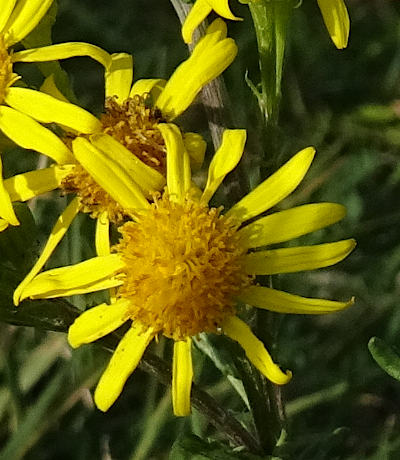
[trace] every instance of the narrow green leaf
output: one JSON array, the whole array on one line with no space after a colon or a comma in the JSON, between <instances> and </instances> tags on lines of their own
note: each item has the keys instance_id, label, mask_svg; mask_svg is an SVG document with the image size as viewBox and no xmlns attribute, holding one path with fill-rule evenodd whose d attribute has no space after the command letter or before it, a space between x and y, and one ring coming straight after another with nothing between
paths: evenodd
<instances>
[{"instance_id":1,"label":"narrow green leaf","mask_svg":"<svg viewBox=\"0 0 400 460\"><path fill-rule=\"evenodd\" d=\"M215 336L211 336L204 333L200 334L198 339L195 339L195 344L205 355L209 357L216 367L226 377L248 407L248 400L243 385L236 367L232 362L230 353L225 349L224 344L226 341L223 337Z\"/></svg>"},{"instance_id":2,"label":"narrow green leaf","mask_svg":"<svg viewBox=\"0 0 400 460\"><path fill-rule=\"evenodd\" d=\"M22 419L17 431L12 435L5 446L0 452L0 460L6 460L10 459L17 460L24 458L25 454L37 443L48 430L53 429L60 417L79 401L78 393L81 393L83 388L89 388L97 381L105 363L108 358L108 353L96 353L96 359L90 360L87 359L87 350L80 350L74 354L75 360L78 358L79 361L85 360L85 366L82 366L79 373L73 373L74 377L72 379L71 370L71 362L67 362L50 381L34 403L26 412Z\"/></svg>"},{"instance_id":3,"label":"narrow green leaf","mask_svg":"<svg viewBox=\"0 0 400 460\"><path fill-rule=\"evenodd\" d=\"M372 337L367 345L372 356L377 363L384 371L395 379L400 381L400 355L391 347L387 344L381 339L377 337Z\"/></svg>"},{"instance_id":4,"label":"narrow green leaf","mask_svg":"<svg viewBox=\"0 0 400 460\"><path fill-rule=\"evenodd\" d=\"M242 451L240 452L233 450L221 443L217 442L213 442L209 443L194 435L188 435L177 439L172 448L169 457L170 460L240 460L261 460L259 459L280 460L276 457L262 457Z\"/></svg>"}]
</instances>

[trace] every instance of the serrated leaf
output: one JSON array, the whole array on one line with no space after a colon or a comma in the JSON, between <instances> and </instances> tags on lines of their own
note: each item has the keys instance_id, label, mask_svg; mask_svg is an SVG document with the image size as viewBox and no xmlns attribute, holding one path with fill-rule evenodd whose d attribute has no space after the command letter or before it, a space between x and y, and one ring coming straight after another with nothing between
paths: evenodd
<instances>
[{"instance_id":1,"label":"serrated leaf","mask_svg":"<svg viewBox=\"0 0 400 460\"><path fill-rule=\"evenodd\" d=\"M194 435L188 435L177 439L173 446L169 455L169 460L250 460L259 460L262 458L272 460L280 460L275 457L260 457L256 455L245 452L238 452L233 450L221 443L217 442L213 442L209 443Z\"/></svg>"},{"instance_id":2,"label":"serrated leaf","mask_svg":"<svg viewBox=\"0 0 400 460\"><path fill-rule=\"evenodd\" d=\"M395 379L400 381L400 355L391 347L387 344L381 339L377 337L372 337L367 345L372 356L379 366L388 374Z\"/></svg>"}]
</instances>

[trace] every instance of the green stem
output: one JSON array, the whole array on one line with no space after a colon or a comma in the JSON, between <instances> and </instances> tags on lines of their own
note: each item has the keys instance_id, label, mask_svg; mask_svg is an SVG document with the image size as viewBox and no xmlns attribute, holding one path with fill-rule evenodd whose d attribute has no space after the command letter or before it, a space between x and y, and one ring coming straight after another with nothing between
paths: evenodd
<instances>
[{"instance_id":1,"label":"green stem","mask_svg":"<svg viewBox=\"0 0 400 460\"><path fill-rule=\"evenodd\" d=\"M278 121L280 100L281 100L281 82L287 30L293 7L293 0L258 0L249 2L249 6L253 21L257 39L261 80L261 93L257 93L260 109L268 124L276 125Z\"/></svg>"}]
</instances>

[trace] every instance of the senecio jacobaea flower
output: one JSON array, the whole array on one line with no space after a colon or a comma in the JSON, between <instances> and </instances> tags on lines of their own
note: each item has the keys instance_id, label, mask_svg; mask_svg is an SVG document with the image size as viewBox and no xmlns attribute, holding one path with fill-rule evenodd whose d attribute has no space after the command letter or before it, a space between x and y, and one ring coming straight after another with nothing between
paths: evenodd
<instances>
[{"instance_id":1,"label":"senecio jacobaea flower","mask_svg":"<svg viewBox=\"0 0 400 460\"><path fill-rule=\"evenodd\" d=\"M342 49L347 46L350 27L350 22L348 12L344 0L317 0L327 29L333 42L338 49ZM182 28L182 34L186 43L191 43L193 32L206 17L213 11L222 17L233 20L241 20L233 14L229 6L229 0L196 0L191 10L188 15ZM247 0L245 3L261 1L275 1L273 0Z\"/></svg>"},{"instance_id":2,"label":"senecio jacobaea flower","mask_svg":"<svg viewBox=\"0 0 400 460\"><path fill-rule=\"evenodd\" d=\"M100 234L110 223L120 224L129 216L132 200L140 207L146 207L153 193L164 188L166 181L166 131L158 128L166 121L172 121L192 103L201 88L222 72L235 58L237 51L236 43L226 36L226 24L218 18L208 28L205 36L197 44L190 57L179 66L167 82L159 79L139 80L132 85L133 74L132 57L124 53L113 55L111 66L106 72L106 113L99 119L80 107L61 99L40 92L30 92L24 95L25 89L21 88L21 96L16 95L12 100L13 106L42 122L56 122L69 131L66 142L72 145L72 151L66 160L53 167L27 173L5 180L3 188L10 194L13 201L29 199L36 194L60 187L65 192L77 195L58 219L39 259L15 292L14 301L18 303L20 294L26 285L43 267L79 211L86 212L98 220L96 234ZM198 167L203 159L207 143L196 133L185 133L184 138L185 149L189 152L192 167ZM148 107L146 97L150 92L155 102ZM54 94L56 90L50 79L47 89ZM99 157L108 159L98 162L94 160ZM24 194L19 192L19 187L23 187Z\"/></svg>"},{"instance_id":3,"label":"senecio jacobaea flower","mask_svg":"<svg viewBox=\"0 0 400 460\"><path fill-rule=\"evenodd\" d=\"M134 197L119 187L115 199L131 210L132 220L119 227L120 240L109 252L109 232L102 233L103 254L75 265L45 271L38 275L24 288L20 298L40 299L92 292L113 287L111 301L91 308L79 316L69 328L68 341L74 348L101 338L128 322L130 326L117 347L97 386L94 397L97 407L106 412L119 396L127 379L136 367L149 343L160 334L174 340L172 391L174 413L181 417L190 413L190 395L193 375L191 349L192 337L204 332L224 334L240 344L251 362L272 382L283 386L291 379L291 371L283 372L273 360L261 341L254 336L248 325L237 316L236 302L240 302L279 313L324 314L344 309L353 303L302 297L257 285L255 275L270 275L317 269L335 264L347 256L356 245L352 239L319 245L276 249L265 249L269 245L284 242L335 223L345 216L345 209L341 205L330 203L308 204L254 219L288 196L299 184L309 168L315 153L311 147L301 151L224 214L220 208L209 207L208 203L227 174L236 167L242 155L246 134L244 130L225 130L222 144L211 162L204 191L192 186L189 158L179 129L175 125L166 123L159 126L163 133L167 149L167 189L150 204L143 195ZM108 156L104 153L90 161L108 165ZM112 185L117 177L109 179Z\"/></svg>"},{"instance_id":4,"label":"senecio jacobaea flower","mask_svg":"<svg viewBox=\"0 0 400 460\"><path fill-rule=\"evenodd\" d=\"M24 104L37 103L34 96L41 93L34 90L13 86L19 81L20 76L14 72L13 64L21 62L40 62L86 55L100 62L108 69L111 64L111 56L101 49L93 45L75 42L58 44L35 49L28 49L13 53L12 47L26 37L37 25L51 6L53 0L8 0L1 2L0 11L0 130L12 140L21 147L35 150L46 155L60 163L67 163L73 161L72 154L64 143L53 133L45 128L17 107ZM0 231L4 230L9 225L19 225L11 203L15 194L8 195L7 186L2 183L1 158L0 159ZM39 173L42 189L47 192L43 173ZM26 192L30 182L25 184L24 196L29 196ZM51 176L58 176L58 172L53 171ZM19 104L13 104L16 99ZM22 199L19 195L15 199ZM35 176L30 174L29 179Z\"/></svg>"}]
</instances>

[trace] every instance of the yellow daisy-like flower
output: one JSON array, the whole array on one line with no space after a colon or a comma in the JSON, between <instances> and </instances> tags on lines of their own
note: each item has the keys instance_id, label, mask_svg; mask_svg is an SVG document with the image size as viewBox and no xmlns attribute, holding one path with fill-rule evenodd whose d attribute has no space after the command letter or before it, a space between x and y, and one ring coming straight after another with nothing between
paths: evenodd
<instances>
[{"instance_id":1,"label":"yellow daisy-like flower","mask_svg":"<svg viewBox=\"0 0 400 460\"><path fill-rule=\"evenodd\" d=\"M172 124L162 124L159 128L163 133L167 148L167 190L151 204L143 198L139 204L120 189L115 197L124 207L129 200L133 219L120 227L120 242L110 250L108 229L102 233L99 255L76 265L53 269L39 274L22 291L20 298L40 299L86 293L113 287L110 304L102 304L89 309L76 319L69 329L68 339L72 347L92 342L108 334L127 322L131 324L115 351L96 388L95 403L103 411L107 411L120 394L126 381L137 365L150 342L160 333L174 340L172 391L174 414L181 416L190 414L190 395L193 375L191 351L192 337L202 332L224 334L241 345L250 361L270 380L279 385L286 384L291 378L291 371L283 372L274 362L261 341L254 336L248 325L237 316L236 301L274 312L304 314L324 314L344 309L353 303L302 297L258 285L254 276L311 270L332 265L342 260L353 250L355 243L352 239L319 245L276 249L266 249L268 245L284 242L335 223L345 216L345 209L338 204L328 203L310 204L271 214L246 224L288 196L299 184L309 168L315 153L312 147L304 149L225 213L219 208L208 207L208 203L226 175L235 168L242 154L247 133L243 130L225 130L222 144L210 164L207 182L203 192L191 189L190 163L179 128ZM104 153L93 161L107 163L107 157Z\"/></svg>"},{"instance_id":2,"label":"yellow daisy-like flower","mask_svg":"<svg viewBox=\"0 0 400 460\"><path fill-rule=\"evenodd\" d=\"M333 42L338 49L342 49L347 46L350 28L350 22L348 12L344 0L317 0L327 29ZM196 0L183 25L182 30L183 37L186 43L191 43L193 32L206 17L213 11L222 17L233 20L240 20L231 11L229 5L229 0ZM251 1L259 1L257 0L248 0Z\"/></svg>"},{"instance_id":3,"label":"yellow daisy-like flower","mask_svg":"<svg viewBox=\"0 0 400 460\"><path fill-rule=\"evenodd\" d=\"M71 163L74 159L72 154L64 143L58 137L13 105L15 98L23 99L25 94L30 101L25 101L28 105L38 91L12 86L21 78L14 72L13 64L20 62L38 62L69 58L70 57L87 55L100 62L104 67L109 68L111 64L111 56L101 49L93 45L78 42L53 45L35 49L29 49L18 52L13 52L12 47L23 39L35 28L51 6L53 0L5 0L1 2L0 15L0 130L21 147L32 149L47 155L58 163L63 164ZM6 180L3 184L0 159L0 231L4 230L9 225L19 225L18 220L12 208L11 201L31 198L32 192L42 192L50 190L55 178L59 176L59 170L48 170L48 177L44 177L44 172L38 173L38 183L34 181L35 174L28 175L25 182L19 177L11 182ZM15 188L18 184L22 186L21 194ZM34 190L27 194L27 189L31 184Z\"/></svg>"},{"instance_id":4,"label":"yellow daisy-like flower","mask_svg":"<svg viewBox=\"0 0 400 460\"><path fill-rule=\"evenodd\" d=\"M97 219L97 232L101 234L103 226L108 228L109 221L119 224L130 214L130 210L146 206L153 193L162 189L165 185L166 144L165 131L159 128L161 122L172 121L190 105L202 87L226 69L236 56L237 48L233 40L226 37L226 24L218 18L208 28L205 36L199 41L190 57L179 66L167 82L159 79L139 80L132 85L133 71L131 55L123 53L113 55L111 66L106 72L106 112L100 119L83 109L67 101L58 93L52 81L47 81L46 90L58 96L57 98L45 93L18 88L12 94L8 101L11 106L42 122L57 122L69 131L66 143L71 144L73 155L55 167L20 175L18 184L23 183L25 187L29 176L29 199L36 193L42 193L40 186L46 185L46 191L60 187L66 192L71 192L77 195L59 218L37 262L15 292L14 300L17 304L25 285L41 270L79 211L87 212ZM202 162L206 146L202 137L194 133L186 133L184 137L185 147L190 156L192 166L196 167ZM14 186L12 201L26 199L16 186L16 179L12 178L4 182L6 189ZM151 94L154 99L152 106L148 106L146 96ZM70 152L61 140L57 140Z\"/></svg>"}]
</instances>

